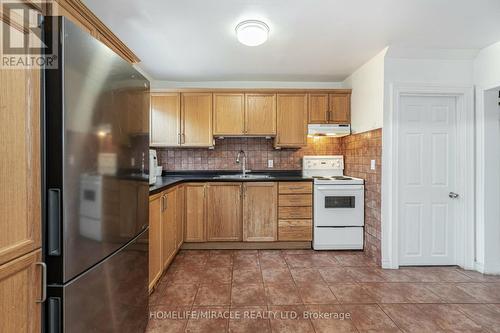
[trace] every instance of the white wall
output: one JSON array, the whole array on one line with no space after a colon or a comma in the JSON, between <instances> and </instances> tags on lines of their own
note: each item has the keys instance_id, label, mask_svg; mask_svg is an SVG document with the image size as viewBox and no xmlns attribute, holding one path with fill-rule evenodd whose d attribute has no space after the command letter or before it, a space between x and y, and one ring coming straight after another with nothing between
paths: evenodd
<instances>
[{"instance_id":1,"label":"white wall","mask_svg":"<svg viewBox=\"0 0 500 333\"><path fill-rule=\"evenodd\" d=\"M386 53L384 65L384 100L382 150L382 230L382 266L386 268L397 268L397 254L392 251L392 223L396 217L391 216L392 206L397 204L397 198L392 196L393 177L392 162L395 157L392 153L393 147L393 127L391 115L392 102L392 87L397 84L422 85L439 85L451 87L473 87L473 60L477 52L466 50L427 50L403 49L390 47Z\"/></svg>"},{"instance_id":2,"label":"white wall","mask_svg":"<svg viewBox=\"0 0 500 333\"><path fill-rule=\"evenodd\" d=\"M388 48L385 48L374 57L349 76L343 83L344 87L352 89L351 104L351 127L353 133L359 133L383 127L384 90L384 60Z\"/></svg>"},{"instance_id":3,"label":"white wall","mask_svg":"<svg viewBox=\"0 0 500 333\"><path fill-rule=\"evenodd\" d=\"M476 190L477 194L476 217L477 228L476 239L478 246L476 261L478 270L488 273L500 273L500 112L498 92L500 88L500 42L480 51L474 62L474 81L476 85L476 109L477 139L476 143L477 163L477 185Z\"/></svg>"}]
</instances>

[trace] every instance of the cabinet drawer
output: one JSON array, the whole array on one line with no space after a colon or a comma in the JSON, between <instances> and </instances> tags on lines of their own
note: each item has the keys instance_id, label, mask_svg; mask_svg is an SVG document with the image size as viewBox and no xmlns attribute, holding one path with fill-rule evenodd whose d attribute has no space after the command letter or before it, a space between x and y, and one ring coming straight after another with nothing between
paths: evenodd
<instances>
[{"instance_id":1,"label":"cabinet drawer","mask_svg":"<svg viewBox=\"0 0 500 333\"><path fill-rule=\"evenodd\" d=\"M279 207L278 214L279 219L311 219L312 217L312 207Z\"/></svg>"},{"instance_id":2,"label":"cabinet drawer","mask_svg":"<svg viewBox=\"0 0 500 333\"><path fill-rule=\"evenodd\" d=\"M312 193L312 183L310 182L279 182L279 193L282 194L299 194Z\"/></svg>"},{"instance_id":3,"label":"cabinet drawer","mask_svg":"<svg viewBox=\"0 0 500 333\"><path fill-rule=\"evenodd\" d=\"M286 195L280 195L279 198L279 206L312 206L312 196L309 194L288 194Z\"/></svg>"},{"instance_id":4,"label":"cabinet drawer","mask_svg":"<svg viewBox=\"0 0 500 333\"><path fill-rule=\"evenodd\" d=\"M279 220L278 227L278 237L279 241L312 241L312 220Z\"/></svg>"}]
</instances>

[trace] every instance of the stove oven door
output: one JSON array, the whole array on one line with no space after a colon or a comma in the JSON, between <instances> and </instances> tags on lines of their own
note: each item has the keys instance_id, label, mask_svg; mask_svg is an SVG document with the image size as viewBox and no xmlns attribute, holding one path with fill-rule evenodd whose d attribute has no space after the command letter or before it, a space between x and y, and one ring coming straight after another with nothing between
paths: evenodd
<instances>
[{"instance_id":1,"label":"stove oven door","mask_svg":"<svg viewBox=\"0 0 500 333\"><path fill-rule=\"evenodd\" d=\"M364 225L364 185L315 185L314 190L314 225L317 227L335 227L360 226Z\"/></svg>"}]
</instances>

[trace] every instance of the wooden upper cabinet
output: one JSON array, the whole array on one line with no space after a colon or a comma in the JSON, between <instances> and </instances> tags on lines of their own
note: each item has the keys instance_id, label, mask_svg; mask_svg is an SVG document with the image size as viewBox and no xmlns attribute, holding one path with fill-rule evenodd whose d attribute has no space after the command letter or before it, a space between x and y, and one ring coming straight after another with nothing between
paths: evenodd
<instances>
[{"instance_id":1,"label":"wooden upper cabinet","mask_svg":"<svg viewBox=\"0 0 500 333\"><path fill-rule=\"evenodd\" d=\"M37 250L0 266L0 332L17 332L30 333L41 332L41 323L42 303L37 302L42 297L41 292L41 268L36 263L41 261L41 251Z\"/></svg>"},{"instance_id":2,"label":"wooden upper cabinet","mask_svg":"<svg viewBox=\"0 0 500 333\"><path fill-rule=\"evenodd\" d=\"M244 135L244 94L234 94L230 93L226 94L218 93L213 93L213 110L214 126L213 135Z\"/></svg>"},{"instance_id":3,"label":"wooden upper cabinet","mask_svg":"<svg viewBox=\"0 0 500 333\"><path fill-rule=\"evenodd\" d=\"M192 183L184 185L185 197L185 215L184 242L204 242L206 239L205 232L206 210L205 194L206 186L204 183Z\"/></svg>"},{"instance_id":4,"label":"wooden upper cabinet","mask_svg":"<svg viewBox=\"0 0 500 333\"><path fill-rule=\"evenodd\" d=\"M183 93L181 96L182 100L181 105L181 142L183 146L202 147L209 147L213 146L212 127L212 93Z\"/></svg>"},{"instance_id":5,"label":"wooden upper cabinet","mask_svg":"<svg viewBox=\"0 0 500 333\"><path fill-rule=\"evenodd\" d=\"M308 111L309 117L309 123L317 124L320 123L328 123L329 117L329 94L309 94L308 99L309 97L309 106Z\"/></svg>"},{"instance_id":6,"label":"wooden upper cabinet","mask_svg":"<svg viewBox=\"0 0 500 333\"><path fill-rule=\"evenodd\" d=\"M277 182L249 182L243 184L243 241L277 241Z\"/></svg>"},{"instance_id":7,"label":"wooden upper cabinet","mask_svg":"<svg viewBox=\"0 0 500 333\"><path fill-rule=\"evenodd\" d=\"M245 94L245 135L265 135L274 136L276 133L276 94Z\"/></svg>"},{"instance_id":8,"label":"wooden upper cabinet","mask_svg":"<svg viewBox=\"0 0 500 333\"><path fill-rule=\"evenodd\" d=\"M181 103L180 93L151 93L151 112L150 119L151 123L150 128L150 145L154 147L179 146L181 141Z\"/></svg>"},{"instance_id":9,"label":"wooden upper cabinet","mask_svg":"<svg viewBox=\"0 0 500 333\"><path fill-rule=\"evenodd\" d=\"M163 264L162 257L162 220L161 222L162 214L162 204L163 196L159 194L150 197L149 202L149 289L151 290L162 274L162 268Z\"/></svg>"},{"instance_id":10,"label":"wooden upper cabinet","mask_svg":"<svg viewBox=\"0 0 500 333\"><path fill-rule=\"evenodd\" d=\"M329 94L330 114L330 123L350 123L350 100L351 94Z\"/></svg>"},{"instance_id":11,"label":"wooden upper cabinet","mask_svg":"<svg viewBox=\"0 0 500 333\"><path fill-rule=\"evenodd\" d=\"M40 130L40 69L0 69L0 153L2 157L0 175L0 265L8 261L41 247L41 209ZM22 42L25 32L13 28L11 38L19 38ZM9 31L9 26L4 22L0 20L3 31Z\"/></svg>"},{"instance_id":12,"label":"wooden upper cabinet","mask_svg":"<svg viewBox=\"0 0 500 333\"><path fill-rule=\"evenodd\" d=\"M207 207L210 207L207 211L207 241L241 241L242 237L241 192L242 183L209 183L207 186Z\"/></svg>"},{"instance_id":13,"label":"wooden upper cabinet","mask_svg":"<svg viewBox=\"0 0 500 333\"><path fill-rule=\"evenodd\" d=\"M301 147L307 145L307 112L308 108L307 101L307 94L277 94L277 133L275 143L275 147Z\"/></svg>"},{"instance_id":14,"label":"wooden upper cabinet","mask_svg":"<svg viewBox=\"0 0 500 333\"><path fill-rule=\"evenodd\" d=\"M345 124L350 123L350 93L329 93L331 94L323 93L309 93L309 118L308 122L313 124L324 123L338 123Z\"/></svg>"}]
</instances>

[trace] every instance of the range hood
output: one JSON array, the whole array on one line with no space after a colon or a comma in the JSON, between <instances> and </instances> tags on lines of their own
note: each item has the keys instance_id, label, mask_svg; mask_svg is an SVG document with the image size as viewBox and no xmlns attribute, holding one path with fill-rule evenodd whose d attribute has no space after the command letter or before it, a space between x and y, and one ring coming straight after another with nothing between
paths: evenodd
<instances>
[{"instance_id":1,"label":"range hood","mask_svg":"<svg viewBox=\"0 0 500 333\"><path fill-rule=\"evenodd\" d=\"M346 136L351 134L351 129L349 124L308 124L308 136L330 136L341 137Z\"/></svg>"}]
</instances>

